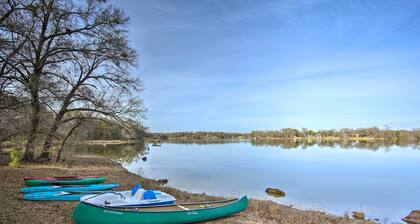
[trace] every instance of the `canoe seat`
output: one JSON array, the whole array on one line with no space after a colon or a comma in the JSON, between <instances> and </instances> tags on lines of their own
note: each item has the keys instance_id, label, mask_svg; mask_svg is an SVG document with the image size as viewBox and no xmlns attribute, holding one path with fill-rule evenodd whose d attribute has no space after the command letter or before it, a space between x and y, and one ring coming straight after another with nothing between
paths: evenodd
<instances>
[{"instance_id":1,"label":"canoe seat","mask_svg":"<svg viewBox=\"0 0 420 224\"><path fill-rule=\"evenodd\" d=\"M155 195L154 191L150 190L146 190L145 192L144 190L143 197L144 200L157 199L156 194Z\"/></svg>"},{"instance_id":2,"label":"canoe seat","mask_svg":"<svg viewBox=\"0 0 420 224\"><path fill-rule=\"evenodd\" d=\"M140 188L141 190L142 188L141 184L138 184L134 186L131 191L131 195L134 196Z\"/></svg>"},{"instance_id":3,"label":"canoe seat","mask_svg":"<svg viewBox=\"0 0 420 224\"><path fill-rule=\"evenodd\" d=\"M190 210L190 209L185 207L181 205L178 205L176 206L184 210Z\"/></svg>"},{"instance_id":4,"label":"canoe seat","mask_svg":"<svg viewBox=\"0 0 420 224\"><path fill-rule=\"evenodd\" d=\"M157 199L157 197L154 191L152 190L146 190L141 189L137 190L133 197L137 200L150 200Z\"/></svg>"}]
</instances>

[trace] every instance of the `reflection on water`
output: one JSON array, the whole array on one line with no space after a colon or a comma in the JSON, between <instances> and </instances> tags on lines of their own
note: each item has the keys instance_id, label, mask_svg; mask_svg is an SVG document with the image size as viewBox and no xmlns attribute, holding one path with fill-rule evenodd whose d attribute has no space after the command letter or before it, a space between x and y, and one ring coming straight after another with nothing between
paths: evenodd
<instances>
[{"instance_id":1,"label":"reflection on water","mask_svg":"<svg viewBox=\"0 0 420 224\"><path fill-rule=\"evenodd\" d=\"M64 152L64 157L67 158L71 157L74 155L88 155L103 156L119 162L132 162L134 159L141 158L148 153L148 149L146 145L140 143L138 144L111 144L105 145L107 144L101 145L72 145L68 146Z\"/></svg>"},{"instance_id":2,"label":"reflection on water","mask_svg":"<svg viewBox=\"0 0 420 224\"><path fill-rule=\"evenodd\" d=\"M342 140L343 141L321 139L317 140L310 141L304 140L282 139L253 139L250 144L257 146L275 146L280 147L284 149L291 149L300 147L305 148L314 146L327 147L338 147L344 149L366 149L375 151L381 149L388 149L394 146L407 147L416 149L420 149L420 142L408 141L401 141L395 140L393 141L379 140L349 141L351 140L346 141Z\"/></svg>"},{"instance_id":3,"label":"reflection on water","mask_svg":"<svg viewBox=\"0 0 420 224\"><path fill-rule=\"evenodd\" d=\"M244 140L238 139L170 139L164 141L165 143L182 144L193 144L198 145L217 144L231 144L244 142L248 142L250 140L242 139Z\"/></svg>"},{"instance_id":4,"label":"reflection on water","mask_svg":"<svg viewBox=\"0 0 420 224\"><path fill-rule=\"evenodd\" d=\"M367 218L377 218L394 222L398 222L412 210L420 208L420 152L418 145L411 143L397 144L378 141L340 142L327 141L309 142L271 140L267 141L258 140L248 141L229 140L229 141L180 141L164 142L161 147L150 147L150 151L144 148L133 145L119 145L74 147L70 153L96 154L126 162L122 163L129 171L148 178L159 179L167 179L169 186L197 193L206 193L214 195L231 197L245 194L253 198L266 199L301 208L321 210L340 215L356 210L361 210L366 213ZM267 187L278 188L285 192L287 196L278 198L267 195L265 191ZM147 159L142 158L147 154Z\"/></svg>"},{"instance_id":5,"label":"reflection on water","mask_svg":"<svg viewBox=\"0 0 420 224\"><path fill-rule=\"evenodd\" d=\"M420 142L414 141L390 140L360 140L356 141L348 140L339 140L317 139L308 140L302 139L253 139L249 140L245 139L199 139L195 140L189 139L173 139L171 140L165 140L166 143L181 144L195 144L199 145L208 144L233 144L238 143L249 142L255 146L268 146L279 147L285 149L291 149L300 147L305 148L313 146L330 147L338 147L344 149L360 149L377 150L383 148L389 149L393 146L408 147L415 149L420 149Z\"/></svg>"},{"instance_id":6,"label":"reflection on water","mask_svg":"<svg viewBox=\"0 0 420 224\"><path fill-rule=\"evenodd\" d=\"M148 157L146 162L136 159L123 165L130 171L148 178L159 179L165 178L169 180L169 186L197 193L206 193L214 195L231 197L246 194L252 198L266 199L301 208L321 210L340 215L356 210L361 210L365 212L368 218L378 218L382 220L387 218L391 221L398 222L411 211L420 207L420 152L414 144L407 147L386 144L379 142L355 142L351 143L327 142L309 143L283 142L276 144L272 141L229 141L227 145L220 142L213 144L205 144L196 141L182 144L168 143L163 143L161 147L151 147ZM269 187L278 188L286 192L286 197L278 198L266 195L265 190Z\"/></svg>"}]
</instances>

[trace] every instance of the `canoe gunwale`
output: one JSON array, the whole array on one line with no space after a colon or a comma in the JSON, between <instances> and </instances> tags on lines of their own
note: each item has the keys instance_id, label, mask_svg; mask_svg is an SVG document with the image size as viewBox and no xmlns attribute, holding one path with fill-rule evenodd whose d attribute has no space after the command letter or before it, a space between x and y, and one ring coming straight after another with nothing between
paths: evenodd
<instances>
[{"instance_id":1,"label":"canoe gunwale","mask_svg":"<svg viewBox=\"0 0 420 224\"><path fill-rule=\"evenodd\" d=\"M20 193L24 193L25 194L41 192L52 191L56 192L57 191L77 191L81 192L92 191L108 191L115 188L119 187L119 184L91 184L89 185L46 185L42 186L24 187L20 189Z\"/></svg>"},{"instance_id":2,"label":"canoe gunwale","mask_svg":"<svg viewBox=\"0 0 420 224\"><path fill-rule=\"evenodd\" d=\"M180 213L188 211L207 210L217 209L229 206L238 202L245 199L247 200L247 196L242 196L244 197L239 198L223 200L210 202L199 202L185 203L169 205L154 205L146 207L148 208L157 208L182 205L181 206L195 205L204 204L213 204L231 202L220 206L211 207L207 207L195 209L188 210L170 211L139 211L133 210L136 208L134 207L121 207L117 208L115 207L111 207L94 204L88 202L82 201L79 203L83 203L87 205L103 209L111 210L120 212L137 213ZM129 210L124 210L126 209L131 209Z\"/></svg>"},{"instance_id":3,"label":"canoe gunwale","mask_svg":"<svg viewBox=\"0 0 420 224\"><path fill-rule=\"evenodd\" d=\"M47 177L26 177L24 178L25 182L27 180L76 180L90 178L100 178L100 176L90 175L92 176L86 175L88 176L65 176Z\"/></svg>"}]
</instances>

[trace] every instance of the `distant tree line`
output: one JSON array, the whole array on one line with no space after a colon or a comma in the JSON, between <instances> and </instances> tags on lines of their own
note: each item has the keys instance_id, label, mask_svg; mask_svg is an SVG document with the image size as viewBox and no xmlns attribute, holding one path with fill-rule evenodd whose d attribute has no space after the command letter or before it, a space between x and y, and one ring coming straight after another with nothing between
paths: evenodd
<instances>
[{"instance_id":1,"label":"distant tree line","mask_svg":"<svg viewBox=\"0 0 420 224\"><path fill-rule=\"evenodd\" d=\"M162 140L169 139L324 139L328 138L341 139L385 139L394 141L401 140L405 140L420 141L420 129L406 130L399 130L381 129L377 127L371 127L367 128L363 128L353 129L345 128L338 130L333 129L329 130L320 130L316 131L305 128L300 129L287 128L269 131L253 131L249 133L239 133L217 132L185 132L163 133L153 133L148 135L149 138L162 139Z\"/></svg>"},{"instance_id":2,"label":"distant tree line","mask_svg":"<svg viewBox=\"0 0 420 224\"><path fill-rule=\"evenodd\" d=\"M23 161L50 161L54 145L63 145L74 135L81 132L82 127L87 138L94 137L106 138L123 137L123 129L142 130L141 121L145 110L138 94L142 89L141 81L129 74L130 69L136 66L137 52L128 45L126 25L129 19L123 12L106 1L96 0L79 1L65 0L5 0L0 2L0 134L0 141L20 140L26 144L22 147L24 152ZM94 124L101 126L101 130L93 128ZM87 132L89 126L94 133Z\"/></svg>"},{"instance_id":3,"label":"distant tree line","mask_svg":"<svg viewBox=\"0 0 420 224\"><path fill-rule=\"evenodd\" d=\"M350 139L365 138L388 139L397 139L416 140L420 140L420 129L406 130L399 130L381 129L377 127L370 127L368 128L361 128L355 129L345 128L338 130L333 129L327 130L321 130L315 131L308 129L304 128L300 130L291 128L285 128L280 130L272 131L252 131L249 135L252 139L277 138L282 138L286 139L291 138L333 138Z\"/></svg>"}]
</instances>

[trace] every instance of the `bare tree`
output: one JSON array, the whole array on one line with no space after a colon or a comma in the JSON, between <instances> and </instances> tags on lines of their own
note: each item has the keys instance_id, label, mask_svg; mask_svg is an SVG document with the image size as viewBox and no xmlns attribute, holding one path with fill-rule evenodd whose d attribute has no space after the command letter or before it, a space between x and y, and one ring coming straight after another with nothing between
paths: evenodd
<instances>
[{"instance_id":1,"label":"bare tree","mask_svg":"<svg viewBox=\"0 0 420 224\"><path fill-rule=\"evenodd\" d=\"M121 124L126 126L131 123L125 122L132 118L136 118L140 119L144 110L142 106L142 102L135 93L141 90L140 82L136 79L129 75L128 70L130 66L134 65L136 56L135 51L129 48L124 37L119 35L124 33L120 30L114 30L110 29L95 35L104 35L99 40L98 36L91 36L90 38L98 38L81 52L76 52L72 61L72 69L68 68L67 74L61 70L54 75L57 80L55 88L49 89L58 111L47 135L43 148L42 158L47 161L53 139L60 125L75 119L98 119L102 117L108 117ZM78 112L78 116L74 116L74 112ZM88 113L90 116L83 116Z\"/></svg>"},{"instance_id":2,"label":"bare tree","mask_svg":"<svg viewBox=\"0 0 420 224\"><path fill-rule=\"evenodd\" d=\"M23 98L28 99L31 110L30 126L24 156L25 161L33 161L35 143L40 133L41 110L45 107L55 116L50 128L45 131L45 140L40 160L45 161L50 159L50 150L52 142L60 125L75 119L70 116L71 112L88 112L96 116L108 116L124 124L125 117L130 117L143 110L140 100L135 99L135 92L141 89L138 80L129 76L128 72L130 68L135 65L136 55L135 51L128 47L125 26L129 20L122 11L103 1L97 0L88 0L84 2L77 2L62 0L50 0L26 1L22 0L15 6L6 8L2 3L2 11L12 12L2 16L1 30L2 34L0 54L2 80L2 89L7 90L12 93L23 93Z\"/></svg>"},{"instance_id":3,"label":"bare tree","mask_svg":"<svg viewBox=\"0 0 420 224\"><path fill-rule=\"evenodd\" d=\"M17 71L12 68L17 64L12 63L12 59L23 47L26 40L18 37L7 31L6 24L15 24L14 21L19 18L16 14L21 11L26 10L26 5L24 1L18 0L2 0L0 3L0 73L0 110L9 110L17 106L21 107L21 98L17 96L16 91L11 92L15 88L14 81L13 83Z\"/></svg>"}]
</instances>

